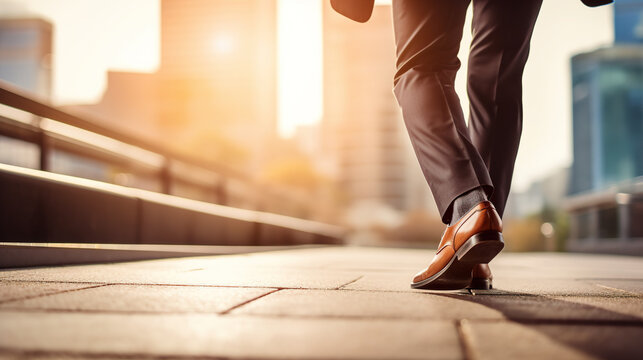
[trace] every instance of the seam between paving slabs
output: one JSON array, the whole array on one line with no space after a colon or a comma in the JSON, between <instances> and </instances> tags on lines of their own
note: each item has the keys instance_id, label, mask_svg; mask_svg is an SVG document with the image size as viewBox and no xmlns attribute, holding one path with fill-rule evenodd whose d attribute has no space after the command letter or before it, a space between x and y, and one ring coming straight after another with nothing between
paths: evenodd
<instances>
[{"instance_id":1,"label":"seam between paving slabs","mask_svg":"<svg viewBox=\"0 0 643 360\"><path fill-rule=\"evenodd\" d=\"M455 322L455 326L456 330L463 354L465 360L475 360L480 359L475 350L475 343L473 334L468 321L465 319L460 319Z\"/></svg>"},{"instance_id":2,"label":"seam between paving slabs","mask_svg":"<svg viewBox=\"0 0 643 360\"><path fill-rule=\"evenodd\" d=\"M358 277L357 278L350 281L346 283L335 288L334 290L338 290L342 289L347 286L356 282L364 277L364 275L362 275Z\"/></svg>"},{"instance_id":3,"label":"seam between paving slabs","mask_svg":"<svg viewBox=\"0 0 643 360\"><path fill-rule=\"evenodd\" d=\"M4 304L12 302L19 301L27 300L36 298L49 296L78 291L102 287L110 285L111 284L99 284L91 286L73 289L69 289L65 290L48 292L46 293L23 297L0 301L0 304Z\"/></svg>"},{"instance_id":4,"label":"seam between paving slabs","mask_svg":"<svg viewBox=\"0 0 643 360\"><path fill-rule=\"evenodd\" d=\"M273 289L273 290L255 297L248 300L240 303L229 308L219 313L221 315L226 315L230 313L232 311L245 305L255 301L269 295L281 290L283 289L281 288L276 288L278 289Z\"/></svg>"},{"instance_id":5,"label":"seam between paving slabs","mask_svg":"<svg viewBox=\"0 0 643 360\"><path fill-rule=\"evenodd\" d=\"M608 290L615 291L619 293L624 293L630 295L637 296L641 296L640 294L626 290L621 289L608 286L600 284L592 284L594 285Z\"/></svg>"}]
</instances>

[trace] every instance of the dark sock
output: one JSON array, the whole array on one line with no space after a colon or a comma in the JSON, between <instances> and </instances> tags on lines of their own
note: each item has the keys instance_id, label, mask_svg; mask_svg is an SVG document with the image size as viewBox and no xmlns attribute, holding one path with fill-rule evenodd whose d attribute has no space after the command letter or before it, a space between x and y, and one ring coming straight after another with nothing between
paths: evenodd
<instances>
[{"instance_id":1,"label":"dark sock","mask_svg":"<svg viewBox=\"0 0 643 360\"><path fill-rule=\"evenodd\" d=\"M466 214L475 206L481 202L487 200L487 196L482 187L478 187L462 194L455 199L453 203L452 210L452 214L451 219L449 225L453 225L463 217Z\"/></svg>"}]
</instances>

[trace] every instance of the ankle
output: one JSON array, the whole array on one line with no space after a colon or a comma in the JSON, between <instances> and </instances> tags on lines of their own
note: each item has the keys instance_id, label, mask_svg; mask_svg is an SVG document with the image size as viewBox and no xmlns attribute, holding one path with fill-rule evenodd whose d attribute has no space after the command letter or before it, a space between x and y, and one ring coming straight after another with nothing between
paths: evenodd
<instances>
[{"instance_id":1,"label":"ankle","mask_svg":"<svg viewBox=\"0 0 643 360\"><path fill-rule=\"evenodd\" d=\"M451 219L449 223L449 227L457 222L473 208L478 204L483 201L487 200L486 192L481 187L477 187L462 194L455 199L452 204L452 212Z\"/></svg>"}]
</instances>

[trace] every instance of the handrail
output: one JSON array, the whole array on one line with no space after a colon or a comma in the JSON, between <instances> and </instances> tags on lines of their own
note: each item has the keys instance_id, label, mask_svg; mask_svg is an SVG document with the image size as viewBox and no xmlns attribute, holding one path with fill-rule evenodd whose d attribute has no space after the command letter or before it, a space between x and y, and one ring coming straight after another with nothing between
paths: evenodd
<instances>
[{"instance_id":1,"label":"handrail","mask_svg":"<svg viewBox=\"0 0 643 360\"><path fill-rule=\"evenodd\" d=\"M5 82L0 81L0 104L29 113L37 117L49 119L153 153L161 157L163 161L153 174L160 182L161 191L166 194L172 194L173 184L189 184L214 195L217 204L228 205L230 201L230 181L238 181L249 186L249 191L258 193L263 196L279 198L274 203L280 207L292 205L307 212L310 205L303 199L295 199L295 194L287 193L277 187L259 183L247 173L218 162L190 155L175 149L170 149L148 138L133 135L105 125L98 120L85 115L81 116L58 108L44 100L28 94ZM113 161L105 162L105 157L100 156L90 144L80 144L72 139L64 140L54 133L50 133L43 128L41 124L26 124L0 116L0 134L36 144L40 150L40 170L50 171L49 154L53 144L64 150L75 149L72 153L108 163L120 164L116 156L129 156L111 151ZM208 185L194 183L184 176L180 176L172 171L173 165L177 163L204 170L216 175ZM266 210L260 203L258 210ZM110 153L109 149L102 150ZM256 201L253 197L252 202Z\"/></svg>"},{"instance_id":2,"label":"handrail","mask_svg":"<svg viewBox=\"0 0 643 360\"><path fill-rule=\"evenodd\" d=\"M100 135L156 153L162 156L215 171L224 172L232 176L245 179L249 179L248 175L224 165L207 160L198 158L172 150L161 147L151 140L136 136L101 125L95 120L89 120L59 109L41 99L36 99L32 95L28 95L11 85L5 82L0 80L0 103L41 117L51 119L57 121Z\"/></svg>"}]
</instances>

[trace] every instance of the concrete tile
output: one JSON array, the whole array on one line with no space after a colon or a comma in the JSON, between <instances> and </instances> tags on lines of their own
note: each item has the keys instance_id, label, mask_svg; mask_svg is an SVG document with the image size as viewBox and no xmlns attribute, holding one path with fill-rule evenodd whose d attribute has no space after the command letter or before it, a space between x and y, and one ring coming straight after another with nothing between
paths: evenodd
<instances>
[{"instance_id":1,"label":"concrete tile","mask_svg":"<svg viewBox=\"0 0 643 360\"><path fill-rule=\"evenodd\" d=\"M611 289L619 290L626 293L632 294L643 295L643 278L641 279L595 279L587 280L585 281L593 283L596 285L604 287Z\"/></svg>"},{"instance_id":2,"label":"concrete tile","mask_svg":"<svg viewBox=\"0 0 643 360\"><path fill-rule=\"evenodd\" d=\"M492 261L490 265L495 274L501 275L501 277L522 279L529 278L575 279L594 278L625 279L643 279L643 258L623 256L571 253L513 253L503 252Z\"/></svg>"},{"instance_id":3,"label":"concrete tile","mask_svg":"<svg viewBox=\"0 0 643 360\"><path fill-rule=\"evenodd\" d=\"M274 289L256 288L202 287L188 286L151 286L129 285L110 285L68 293L64 293L24 300L15 301L2 304L0 308L23 309L37 309L83 311L108 311L137 312L204 312L215 313L224 311L243 302L268 293Z\"/></svg>"},{"instance_id":4,"label":"concrete tile","mask_svg":"<svg viewBox=\"0 0 643 360\"><path fill-rule=\"evenodd\" d=\"M463 301L475 303L497 311L509 320L520 321L611 321L638 322L641 318L626 313L613 311L605 307L595 306L589 301L575 301L579 297L559 297L520 295L504 295L498 294L467 296L458 295L457 298ZM630 304L633 308L637 305Z\"/></svg>"},{"instance_id":5,"label":"concrete tile","mask_svg":"<svg viewBox=\"0 0 643 360\"><path fill-rule=\"evenodd\" d=\"M234 268L232 269L209 269L193 275L190 281L199 284L233 286L251 286L268 287L301 288L334 289L350 282L361 276L357 273L318 269L290 269L268 268Z\"/></svg>"},{"instance_id":6,"label":"concrete tile","mask_svg":"<svg viewBox=\"0 0 643 360\"><path fill-rule=\"evenodd\" d=\"M463 318L501 319L503 315L499 311L475 303L435 294L424 293L381 292L337 290L282 290L233 310L232 314L241 314L285 316L340 317L355 317L372 319L383 318L397 318L416 319L420 318L436 320L453 320Z\"/></svg>"},{"instance_id":7,"label":"concrete tile","mask_svg":"<svg viewBox=\"0 0 643 360\"><path fill-rule=\"evenodd\" d=\"M343 270L363 272L382 272L386 273L395 272L408 272L415 273L418 268L427 265L432 258L436 250L412 249L374 248L358 247L347 247L345 248L336 248L326 249L325 256L325 262L328 267L339 270Z\"/></svg>"},{"instance_id":8,"label":"concrete tile","mask_svg":"<svg viewBox=\"0 0 643 360\"><path fill-rule=\"evenodd\" d=\"M612 289L599 286L589 281L572 279L546 278L547 277L524 279L520 279L509 277L503 277L502 274L495 274L493 282L495 289L501 291L518 295L524 294L535 295L549 295L554 296L558 295L581 296L612 296L620 293Z\"/></svg>"},{"instance_id":9,"label":"concrete tile","mask_svg":"<svg viewBox=\"0 0 643 360\"><path fill-rule=\"evenodd\" d=\"M201 314L184 315L170 314L136 314L132 315L116 314L33 312L24 313L0 311L0 348L27 349L38 351L115 355L125 357L129 354L173 356L213 356L230 357L285 358L402 359L461 359L462 355L456 331L451 322L443 322L400 320L372 320L318 319L314 321L299 319L277 319Z\"/></svg>"},{"instance_id":10,"label":"concrete tile","mask_svg":"<svg viewBox=\"0 0 643 360\"><path fill-rule=\"evenodd\" d=\"M346 289L384 291L409 292L426 292L421 290L412 289L410 285L415 272L401 273L403 272L397 272L395 273L366 273L358 280L342 288Z\"/></svg>"},{"instance_id":11,"label":"concrete tile","mask_svg":"<svg viewBox=\"0 0 643 360\"><path fill-rule=\"evenodd\" d=\"M0 303L13 300L46 295L66 291L95 286L90 284L59 283L39 282L26 282L4 281L0 281Z\"/></svg>"},{"instance_id":12,"label":"concrete tile","mask_svg":"<svg viewBox=\"0 0 643 360\"><path fill-rule=\"evenodd\" d=\"M506 277L496 272L494 276L493 284L495 289L518 295L550 295L609 296L617 294L617 290L601 287L590 281L569 279L549 278L540 278L520 279L512 277ZM415 290L410 287L410 283L415 273L411 272L406 273L400 272L394 273L366 273L359 280L344 287L345 289L415 292L426 292L423 290ZM456 291L457 294L463 291Z\"/></svg>"},{"instance_id":13,"label":"concrete tile","mask_svg":"<svg viewBox=\"0 0 643 360\"><path fill-rule=\"evenodd\" d=\"M643 323L643 297L574 297L567 296L563 297L553 297L553 299L567 302L571 304L578 304L579 307L588 307L595 308L597 312L601 313L605 315L613 313L625 316L624 318L633 321L639 320ZM602 318L606 318L608 316L602 316Z\"/></svg>"},{"instance_id":14,"label":"concrete tile","mask_svg":"<svg viewBox=\"0 0 643 360\"><path fill-rule=\"evenodd\" d=\"M337 271L330 269L303 269L260 266L236 256L230 258L239 259L238 263L224 256L195 261L188 259L154 260L126 263L39 268L7 271L0 272L0 279L27 281L42 280L66 282L88 282L126 284L191 285L236 286L311 288L322 288L333 289L353 280L360 275L353 272Z\"/></svg>"},{"instance_id":15,"label":"concrete tile","mask_svg":"<svg viewBox=\"0 0 643 360\"><path fill-rule=\"evenodd\" d=\"M463 327L478 359L562 359L566 360L583 359L632 359L640 357L640 340L643 336L643 327L633 326L567 325L525 325L509 322L481 322L471 321Z\"/></svg>"}]
</instances>

